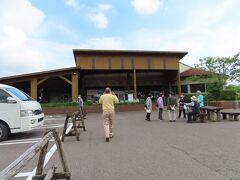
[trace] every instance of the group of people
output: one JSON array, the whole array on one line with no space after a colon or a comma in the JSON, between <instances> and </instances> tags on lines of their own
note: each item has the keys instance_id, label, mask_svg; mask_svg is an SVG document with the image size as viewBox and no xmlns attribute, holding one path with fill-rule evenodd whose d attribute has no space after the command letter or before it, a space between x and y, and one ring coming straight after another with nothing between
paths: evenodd
<instances>
[{"instance_id":1,"label":"group of people","mask_svg":"<svg viewBox=\"0 0 240 180\"><path fill-rule=\"evenodd\" d=\"M200 107L204 106L204 98L200 91L197 91L197 96L192 96L191 98L191 102L187 103L185 98L183 94L182 93L179 100L177 103L177 98L175 97L173 93L170 93L168 98L167 99L167 105L168 117L170 122L175 122L177 118L176 109L176 107L179 107L178 119L179 117L180 119L183 112L183 118L186 118L186 114L187 116L187 122L190 123L196 120L196 115L200 113ZM145 120L150 121L151 121L150 118L153 106L152 103L152 99L153 97L150 93L147 98L144 107L145 105L146 116ZM158 98L157 101L156 106L158 109L158 118L159 120L163 120L163 115L164 103L163 94L161 93Z\"/></svg>"},{"instance_id":2,"label":"group of people","mask_svg":"<svg viewBox=\"0 0 240 180\"><path fill-rule=\"evenodd\" d=\"M170 93L168 98L167 99L167 105L168 117L170 122L175 122L176 120L176 107L179 106L179 111L178 118L180 118L182 113L184 118L188 117L187 123L188 122L193 122L193 121L198 113L200 113L200 107L204 106L203 96L200 91L197 91L197 97L192 95L191 99L191 103L187 103L183 94L180 97L179 101L177 103L177 98L175 97L173 93ZM118 103L119 101L118 97L114 94L109 87L107 87L104 92L102 96L100 96L99 101L99 102L102 106L102 111L103 111L102 115L104 131L106 140L106 142L110 142L110 138L114 138L113 131L113 122L115 113L114 108L114 104ZM144 105L146 112L146 116L145 120L150 121L151 121L150 118L152 110L153 104L152 100L153 96L149 94L146 99L145 105ZM163 116L164 104L163 94L160 94L157 100L156 106L158 109L158 116L159 120L163 120ZM78 97L78 101L80 109L80 111L84 112L83 105L83 100L80 94ZM189 108L191 111L186 110Z\"/></svg>"}]
</instances>

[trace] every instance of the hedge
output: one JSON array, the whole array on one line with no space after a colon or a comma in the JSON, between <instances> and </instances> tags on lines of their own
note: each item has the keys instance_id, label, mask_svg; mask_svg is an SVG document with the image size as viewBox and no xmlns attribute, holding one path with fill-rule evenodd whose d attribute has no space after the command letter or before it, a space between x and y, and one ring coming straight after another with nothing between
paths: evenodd
<instances>
[{"instance_id":1,"label":"hedge","mask_svg":"<svg viewBox=\"0 0 240 180\"><path fill-rule=\"evenodd\" d=\"M222 90L220 93L220 99L223 100L237 100L237 95L236 91L232 90Z\"/></svg>"}]
</instances>

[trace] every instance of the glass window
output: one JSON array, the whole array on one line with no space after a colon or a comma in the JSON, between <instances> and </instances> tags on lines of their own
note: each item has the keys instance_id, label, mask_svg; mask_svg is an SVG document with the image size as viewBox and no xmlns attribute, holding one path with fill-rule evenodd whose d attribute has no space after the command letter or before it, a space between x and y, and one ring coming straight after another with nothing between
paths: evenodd
<instances>
[{"instance_id":1,"label":"glass window","mask_svg":"<svg viewBox=\"0 0 240 180\"><path fill-rule=\"evenodd\" d=\"M27 101L34 100L32 98L23 92L16 88L6 88L7 91L12 93L13 94L21 100L23 101Z\"/></svg>"},{"instance_id":2,"label":"glass window","mask_svg":"<svg viewBox=\"0 0 240 180\"><path fill-rule=\"evenodd\" d=\"M205 92L205 84L191 84L191 92L194 93L196 93L199 89L201 92Z\"/></svg>"},{"instance_id":3,"label":"glass window","mask_svg":"<svg viewBox=\"0 0 240 180\"><path fill-rule=\"evenodd\" d=\"M182 93L188 93L187 85L182 85L181 87Z\"/></svg>"},{"instance_id":4,"label":"glass window","mask_svg":"<svg viewBox=\"0 0 240 180\"><path fill-rule=\"evenodd\" d=\"M10 95L6 92L1 89L0 90L0 103L7 103L7 98L10 97L12 96Z\"/></svg>"}]
</instances>

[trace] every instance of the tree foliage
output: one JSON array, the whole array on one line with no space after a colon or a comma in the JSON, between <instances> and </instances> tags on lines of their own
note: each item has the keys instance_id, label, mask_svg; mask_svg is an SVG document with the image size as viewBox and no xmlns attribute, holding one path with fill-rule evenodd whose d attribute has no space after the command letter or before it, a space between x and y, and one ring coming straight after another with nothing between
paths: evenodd
<instances>
[{"instance_id":1,"label":"tree foliage","mask_svg":"<svg viewBox=\"0 0 240 180\"><path fill-rule=\"evenodd\" d=\"M218 78L219 81L223 81L225 84L228 79L230 80L234 80L240 82L240 52L232 57L217 57L219 58L213 57L207 57L203 59L200 60L200 64L196 64L194 65L196 69L197 68L202 69L210 72L210 75L215 77Z\"/></svg>"}]
</instances>

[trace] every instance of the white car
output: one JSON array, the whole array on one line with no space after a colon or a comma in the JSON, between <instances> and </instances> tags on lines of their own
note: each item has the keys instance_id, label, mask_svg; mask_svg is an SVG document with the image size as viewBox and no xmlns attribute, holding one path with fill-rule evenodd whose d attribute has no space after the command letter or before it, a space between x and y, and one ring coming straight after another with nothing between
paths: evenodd
<instances>
[{"instance_id":1,"label":"white car","mask_svg":"<svg viewBox=\"0 0 240 180\"><path fill-rule=\"evenodd\" d=\"M8 85L0 84L0 141L5 140L6 140L11 133L16 133L28 131L32 130L32 129L42 125L44 121L44 115L42 111L41 105L35 100L20 90L14 87Z\"/></svg>"}]
</instances>

